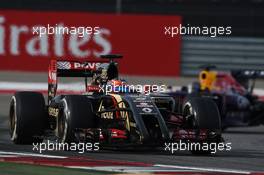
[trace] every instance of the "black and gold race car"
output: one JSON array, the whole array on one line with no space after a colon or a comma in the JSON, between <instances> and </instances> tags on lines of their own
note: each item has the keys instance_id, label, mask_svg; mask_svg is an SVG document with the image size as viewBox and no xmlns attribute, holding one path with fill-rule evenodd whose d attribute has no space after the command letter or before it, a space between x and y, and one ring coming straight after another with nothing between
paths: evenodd
<instances>
[{"instance_id":1,"label":"black and gold race car","mask_svg":"<svg viewBox=\"0 0 264 175\"><path fill-rule=\"evenodd\" d=\"M10 106L10 118L11 138L14 143L19 144L30 144L34 142L41 142L46 139L47 133L55 135L58 140L63 143L78 142L98 142L102 145L117 147L122 146L164 146L164 142L176 142L217 143L222 141L220 116L217 107L213 101L209 99L199 98L191 98L183 103L181 110L176 109L175 101L171 96L158 93L149 93L139 92L129 86L123 81L119 79L117 63L114 59L122 57L119 55L104 55L105 60L93 62L89 62L72 60L51 60L49 68L48 81L48 99L46 103L42 94L38 92L16 92L12 98ZM77 94L57 94L58 77L84 77L85 92ZM88 84L88 78L92 79Z\"/></svg>"}]
</instances>

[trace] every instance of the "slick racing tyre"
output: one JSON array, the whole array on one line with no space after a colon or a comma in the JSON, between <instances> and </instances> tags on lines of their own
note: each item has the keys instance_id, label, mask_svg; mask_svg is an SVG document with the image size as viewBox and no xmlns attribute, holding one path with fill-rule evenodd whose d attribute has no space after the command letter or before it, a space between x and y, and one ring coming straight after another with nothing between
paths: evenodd
<instances>
[{"instance_id":1,"label":"slick racing tyre","mask_svg":"<svg viewBox=\"0 0 264 175\"><path fill-rule=\"evenodd\" d=\"M183 115L186 119L187 120L188 128L197 130L206 129L211 132L217 133L216 134L213 138L207 140L208 143L216 143L220 142L221 136L221 121L219 112L217 106L214 101L210 100L211 99L196 97L192 97L194 98L190 98L184 103L183 108ZM192 153L195 154L210 154L210 150L206 151L200 150L193 150Z\"/></svg>"},{"instance_id":2,"label":"slick racing tyre","mask_svg":"<svg viewBox=\"0 0 264 175\"><path fill-rule=\"evenodd\" d=\"M183 115L186 116L191 116L194 118L193 119L189 125L195 129L204 129L217 130L221 129L221 123L220 116L217 105L216 106L215 102L209 99L197 97L193 97L188 99L183 106Z\"/></svg>"},{"instance_id":3,"label":"slick racing tyre","mask_svg":"<svg viewBox=\"0 0 264 175\"><path fill-rule=\"evenodd\" d=\"M96 119L93 110L91 101L85 96L79 95L67 95L62 100L61 105L63 106L63 110L60 114L58 120L57 136L58 136L60 142L65 143L78 142L76 139L75 134L75 130L78 129L84 129L95 128L96 124L95 119Z\"/></svg>"},{"instance_id":4,"label":"slick racing tyre","mask_svg":"<svg viewBox=\"0 0 264 175\"><path fill-rule=\"evenodd\" d=\"M47 125L47 120L45 102L44 98L42 94L37 92L17 92L12 98L11 100L9 114L10 126L11 140L16 144L30 144L44 141L42 136L43 136L45 128Z\"/></svg>"}]
</instances>

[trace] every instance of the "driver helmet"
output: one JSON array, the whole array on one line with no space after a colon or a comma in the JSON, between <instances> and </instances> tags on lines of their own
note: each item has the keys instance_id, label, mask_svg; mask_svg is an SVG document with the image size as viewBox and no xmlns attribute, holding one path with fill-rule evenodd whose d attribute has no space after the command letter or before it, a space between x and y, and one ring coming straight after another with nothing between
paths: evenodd
<instances>
[{"instance_id":1,"label":"driver helmet","mask_svg":"<svg viewBox=\"0 0 264 175\"><path fill-rule=\"evenodd\" d=\"M113 79L109 81L108 80L107 87L107 88L112 90L112 92L119 93L117 92L121 93L124 93L129 92L129 89L126 81L121 79Z\"/></svg>"}]
</instances>

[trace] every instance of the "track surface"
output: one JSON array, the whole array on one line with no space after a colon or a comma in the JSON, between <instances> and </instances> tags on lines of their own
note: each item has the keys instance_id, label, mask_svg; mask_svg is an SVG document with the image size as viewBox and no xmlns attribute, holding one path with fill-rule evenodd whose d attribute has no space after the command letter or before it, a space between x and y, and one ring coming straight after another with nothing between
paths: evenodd
<instances>
[{"instance_id":1,"label":"track surface","mask_svg":"<svg viewBox=\"0 0 264 175\"><path fill-rule=\"evenodd\" d=\"M81 153L64 151L58 152L51 151L45 153L53 155L74 156L81 156L105 160L120 160L140 162L171 165L186 166L209 168L220 168L253 171L264 171L264 145L263 147L264 139L264 126L259 127L243 128L236 128L230 129L223 135L226 141L232 143L232 150L227 152L221 152L213 156L194 156L187 152L183 152L179 151L173 154L166 153L159 150L149 151L121 151L101 150L97 152L80 154ZM9 139L8 124L8 107L10 99L10 95L0 95L0 151L25 152L32 152L32 146L16 145L12 144Z\"/></svg>"}]
</instances>

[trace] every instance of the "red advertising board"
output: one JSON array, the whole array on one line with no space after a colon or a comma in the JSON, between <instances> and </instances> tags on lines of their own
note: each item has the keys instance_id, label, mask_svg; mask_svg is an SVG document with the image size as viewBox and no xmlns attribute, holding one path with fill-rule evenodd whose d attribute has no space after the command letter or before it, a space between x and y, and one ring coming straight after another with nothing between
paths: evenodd
<instances>
[{"instance_id":1,"label":"red advertising board","mask_svg":"<svg viewBox=\"0 0 264 175\"><path fill-rule=\"evenodd\" d=\"M164 27L168 25L178 26L181 22L181 18L177 16L141 15L126 15L104 14L77 12L44 12L1 10L0 13L0 70L38 71L47 71L49 61L51 58L70 59L76 58L81 59L94 60L98 59L99 55L105 54L116 53L124 55L123 61L119 61L121 74L130 75L177 76L179 73L180 49L180 36L170 38L164 34ZM49 34L44 34L40 37L36 31L40 32L40 27L46 27L46 32L48 32L48 27L68 27L68 29L77 28L80 33L71 32L67 34L57 33L50 29ZM88 33L81 33L84 28L88 30Z\"/></svg>"}]
</instances>

